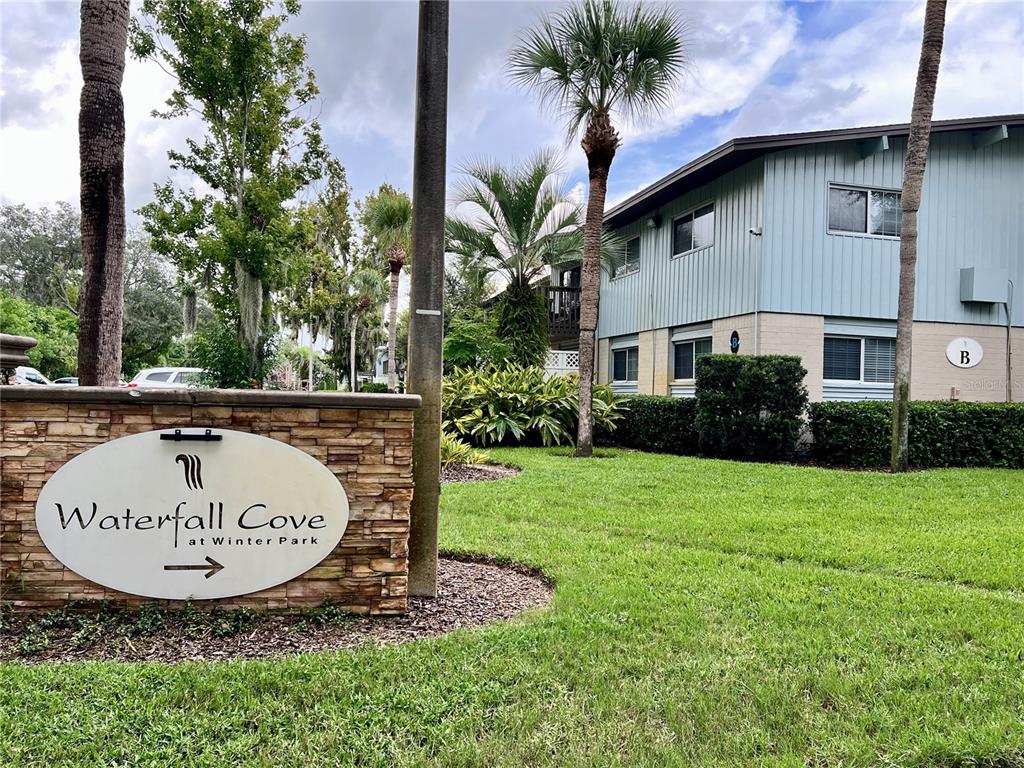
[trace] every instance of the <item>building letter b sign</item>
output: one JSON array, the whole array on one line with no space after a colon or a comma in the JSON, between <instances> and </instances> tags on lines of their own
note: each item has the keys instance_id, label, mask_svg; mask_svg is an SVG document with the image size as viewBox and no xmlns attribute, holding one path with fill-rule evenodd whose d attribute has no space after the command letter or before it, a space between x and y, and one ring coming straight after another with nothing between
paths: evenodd
<instances>
[{"instance_id":1,"label":"building letter b sign","mask_svg":"<svg viewBox=\"0 0 1024 768\"><path fill-rule=\"evenodd\" d=\"M957 368L973 368L983 360L983 348L976 340L966 337L954 338L947 346L946 351L947 360Z\"/></svg>"}]
</instances>

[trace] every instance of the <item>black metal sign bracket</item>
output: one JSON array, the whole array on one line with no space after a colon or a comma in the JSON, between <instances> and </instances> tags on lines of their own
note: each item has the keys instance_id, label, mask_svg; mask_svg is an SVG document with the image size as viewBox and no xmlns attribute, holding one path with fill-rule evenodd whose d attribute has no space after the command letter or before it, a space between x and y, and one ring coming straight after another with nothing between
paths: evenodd
<instances>
[{"instance_id":1,"label":"black metal sign bracket","mask_svg":"<svg viewBox=\"0 0 1024 768\"><path fill-rule=\"evenodd\" d=\"M224 437L219 434L214 434L211 429L206 429L204 433L200 434L192 433L182 433L181 429L175 429L173 433L160 433L160 440L179 441L202 441L206 442L213 441L221 441Z\"/></svg>"}]
</instances>

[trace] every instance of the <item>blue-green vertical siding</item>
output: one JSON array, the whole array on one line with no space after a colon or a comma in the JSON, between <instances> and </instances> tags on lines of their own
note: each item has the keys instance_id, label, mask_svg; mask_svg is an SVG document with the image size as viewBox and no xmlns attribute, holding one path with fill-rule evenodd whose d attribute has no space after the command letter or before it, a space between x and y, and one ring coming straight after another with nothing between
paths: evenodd
<instances>
[{"instance_id":1,"label":"blue-green vertical siding","mask_svg":"<svg viewBox=\"0 0 1024 768\"><path fill-rule=\"evenodd\" d=\"M709 320L713 318L751 312L755 307L762 238L749 234L749 228L760 226L762 213L763 162L759 158L660 208L661 224L656 230L646 227L646 218L616 230L615 234L625 239L641 235L641 265L637 272L617 278L602 276L598 336L606 337ZM675 259L671 254L672 218L709 202L715 202L715 222L714 245Z\"/></svg>"},{"instance_id":2,"label":"blue-green vertical siding","mask_svg":"<svg viewBox=\"0 0 1024 768\"><path fill-rule=\"evenodd\" d=\"M826 199L829 182L900 189L906 139L890 139L890 150L861 159L856 142L811 144L765 156L765 208L762 310L866 318L895 318L898 294L899 240L827 233ZM1017 287L1014 323L1024 323L1024 133L1024 129L1011 127L1008 140L974 150L969 132L935 134L931 144L920 211L915 319L926 321L993 324L1006 323L1002 306L966 303L960 301L960 268L970 266L1004 268Z\"/></svg>"}]
</instances>

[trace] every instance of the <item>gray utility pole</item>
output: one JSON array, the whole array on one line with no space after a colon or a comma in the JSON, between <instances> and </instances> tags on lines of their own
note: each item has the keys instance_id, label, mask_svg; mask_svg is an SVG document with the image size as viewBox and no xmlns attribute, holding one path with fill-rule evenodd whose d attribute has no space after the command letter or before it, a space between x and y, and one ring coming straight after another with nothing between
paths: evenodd
<instances>
[{"instance_id":1,"label":"gray utility pole","mask_svg":"<svg viewBox=\"0 0 1024 768\"><path fill-rule=\"evenodd\" d=\"M441 410L444 249L449 0L420 0L416 80L416 117L414 148L411 287L410 295L408 367L408 392L420 395L422 402L414 417L413 456L414 489L410 525L408 594L415 596L436 596L437 586L438 515L440 492L440 432Z\"/></svg>"}]
</instances>

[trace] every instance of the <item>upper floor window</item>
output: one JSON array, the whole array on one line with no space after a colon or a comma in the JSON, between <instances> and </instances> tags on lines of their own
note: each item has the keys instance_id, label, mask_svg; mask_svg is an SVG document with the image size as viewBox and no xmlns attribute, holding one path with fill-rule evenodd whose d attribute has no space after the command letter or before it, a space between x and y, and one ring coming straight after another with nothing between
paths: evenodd
<instances>
[{"instance_id":1,"label":"upper floor window","mask_svg":"<svg viewBox=\"0 0 1024 768\"><path fill-rule=\"evenodd\" d=\"M698 357L712 353L712 338L706 338L674 343L674 380L685 380L695 378L695 362Z\"/></svg>"},{"instance_id":2,"label":"upper floor window","mask_svg":"<svg viewBox=\"0 0 1024 768\"><path fill-rule=\"evenodd\" d=\"M613 381L625 381L634 382L638 380L638 347L631 347L627 348L617 349L613 351Z\"/></svg>"},{"instance_id":3,"label":"upper floor window","mask_svg":"<svg viewBox=\"0 0 1024 768\"><path fill-rule=\"evenodd\" d=\"M622 259L621 263L616 267L615 272L616 277L631 273L637 271L640 265L640 249L641 241L639 236L628 239L623 248Z\"/></svg>"},{"instance_id":4,"label":"upper floor window","mask_svg":"<svg viewBox=\"0 0 1024 768\"><path fill-rule=\"evenodd\" d=\"M824 380L848 381L868 383L893 383L895 376L895 340L891 338L828 337L824 338Z\"/></svg>"},{"instance_id":5,"label":"upper floor window","mask_svg":"<svg viewBox=\"0 0 1024 768\"><path fill-rule=\"evenodd\" d=\"M714 237L714 204L712 203L680 216L673 221L673 255L679 255L712 245Z\"/></svg>"},{"instance_id":6,"label":"upper floor window","mask_svg":"<svg viewBox=\"0 0 1024 768\"><path fill-rule=\"evenodd\" d=\"M858 188L830 185L828 189L828 231L839 233L854 233L886 237L899 237L901 221L901 194L895 191Z\"/></svg>"}]
</instances>

